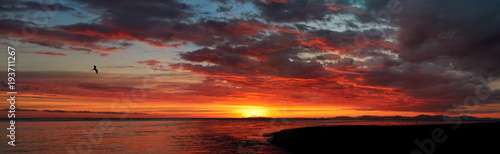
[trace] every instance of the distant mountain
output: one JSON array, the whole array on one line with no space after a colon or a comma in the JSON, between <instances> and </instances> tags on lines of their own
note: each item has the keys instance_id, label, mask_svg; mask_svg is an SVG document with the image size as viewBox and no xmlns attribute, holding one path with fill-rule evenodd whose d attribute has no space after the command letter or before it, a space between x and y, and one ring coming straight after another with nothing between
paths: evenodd
<instances>
[{"instance_id":1,"label":"distant mountain","mask_svg":"<svg viewBox=\"0 0 500 154\"><path fill-rule=\"evenodd\" d=\"M445 120L454 121L460 120L465 121L500 121L500 119L496 118L479 118L471 116L464 115L462 116L453 117L440 115L426 115L422 114L414 117L394 116L372 116L368 115L356 117L343 116L339 116L331 118L327 118L327 119L340 120L398 120L419 121L447 121Z\"/></svg>"}]
</instances>

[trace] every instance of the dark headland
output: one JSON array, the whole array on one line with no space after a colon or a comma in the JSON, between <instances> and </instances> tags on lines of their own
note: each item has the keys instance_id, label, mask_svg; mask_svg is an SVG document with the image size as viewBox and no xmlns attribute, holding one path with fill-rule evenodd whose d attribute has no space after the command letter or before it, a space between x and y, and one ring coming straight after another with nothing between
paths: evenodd
<instances>
[{"instance_id":1,"label":"dark headland","mask_svg":"<svg viewBox=\"0 0 500 154\"><path fill-rule=\"evenodd\" d=\"M268 134L272 137L269 139L269 143L289 149L292 153L409 153L413 154L466 153L496 153L500 152L500 122L485 122L481 123L421 125L395 126L334 126L312 127L284 130L274 133Z\"/></svg>"}]
</instances>

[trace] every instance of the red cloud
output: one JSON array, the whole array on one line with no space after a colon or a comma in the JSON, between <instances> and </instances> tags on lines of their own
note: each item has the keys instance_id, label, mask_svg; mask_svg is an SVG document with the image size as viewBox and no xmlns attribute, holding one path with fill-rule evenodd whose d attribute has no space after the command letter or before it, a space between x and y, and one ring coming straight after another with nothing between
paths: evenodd
<instances>
[{"instance_id":1,"label":"red cloud","mask_svg":"<svg viewBox=\"0 0 500 154\"><path fill-rule=\"evenodd\" d=\"M155 60L147 60L145 61L139 61L136 63L143 64L147 64L145 65L153 66L159 64L165 64L165 63Z\"/></svg>"},{"instance_id":2,"label":"red cloud","mask_svg":"<svg viewBox=\"0 0 500 154\"><path fill-rule=\"evenodd\" d=\"M36 54L53 55L51 56L68 56L66 54L62 53L48 52L33 52Z\"/></svg>"}]
</instances>

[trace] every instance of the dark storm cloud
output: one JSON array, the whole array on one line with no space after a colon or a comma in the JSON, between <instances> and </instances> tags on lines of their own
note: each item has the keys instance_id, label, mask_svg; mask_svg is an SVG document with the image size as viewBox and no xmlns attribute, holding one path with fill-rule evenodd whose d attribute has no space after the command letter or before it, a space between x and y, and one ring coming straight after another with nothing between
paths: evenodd
<instances>
[{"instance_id":1,"label":"dark storm cloud","mask_svg":"<svg viewBox=\"0 0 500 154\"><path fill-rule=\"evenodd\" d=\"M226 53L221 52L216 50L212 50L207 48L204 48L190 52L184 53L181 54L181 58L191 61L196 62L201 62L206 61L222 65L238 67L239 64L249 60L250 59L245 59L244 57L232 54Z\"/></svg>"},{"instance_id":2,"label":"dark storm cloud","mask_svg":"<svg viewBox=\"0 0 500 154\"><path fill-rule=\"evenodd\" d=\"M101 50L115 50L111 47L102 47L95 44L102 41L106 38L93 35L78 34L61 31L46 27L37 27L36 24L19 20L9 19L5 19L0 21L0 35L9 39L18 39L19 41L32 43L37 44L43 46L47 46L55 48L63 48L64 44L68 44L80 46L84 46ZM35 36L37 37L22 37L27 35L26 34Z\"/></svg>"},{"instance_id":3,"label":"dark storm cloud","mask_svg":"<svg viewBox=\"0 0 500 154\"><path fill-rule=\"evenodd\" d=\"M54 3L50 4L39 2L28 1L22 2L16 2L12 0L1 0L0 3L2 3L2 6L0 6L0 11L3 12L15 12L36 11L73 11L74 9L70 7L63 5L59 3Z\"/></svg>"},{"instance_id":4,"label":"dark storm cloud","mask_svg":"<svg viewBox=\"0 0 500 154\"><path fill-rule=\"evenodd\" d=\"M123 40L136 40L149 43L150 45L175 47L180 44L168 44L169 41L184 40L189 40L196 36L183 35L183 31L190 29L200 29L194 27L189 24L177 22L193 15L189 12L190 6L186 4L173 1L153 1L129 2L131 1L88 1L80 2L80 4L88 6L89 10L94 13L100 15L100 22L92 23L78 23L70 25L63 25L52 27L43 27L30 22L14 19L4 19L0 24L2 37L8 34L18 37L23 35L27 26L36 37L21 38L14 38L10 37L7 39L17 39L23 42L27 42L55 48L66 48L67 45L71 49L83 49L87 51L95 50L102 51L111 51L129 47L118 41ZM25 9L44 8L40 6L36 7L34 2L21 2L16 5L26 5ZM54 4L47 7L55 7L61 11L74 10L61 5ZM116 41L118 46L103 46L102 43L112 43ZM163 26L160 25L169 25L166 31L156 31ZM185 29L178 32L177 34L178 29ZM176 20L166 22L165 20Z\"/></svg>"},{"instance_id":5,"label":"dark storm cloud","mask_svg":"<svg viewBox=\"0 0 500 154\"><path fill-rule=\"evenodd\" d=\"M191 12L191 6L175 1L143 1L139 3L124 1L83 1L82 4L85 4L96 13L100 14L100 22L88 23L80 23L50 27L42 27L22 21L9 19L2 22L1 27L6 27L4 30L4 36L10 32L22 32L23 25L31 25L35 29L37 37L28 39L22 39L22 41L55 48L64 48L65 45L69 45L71 49L75 49L111 51L129 47L127 46L102 46L102 43L111 43L123 40L129 41L134 40L147 43L154 46L165 47L177 47L186 42L192 42L201 46L211 46L219 42L223 42L229 40L235 41L246 38L241 35L253 35L258 33L262 27L268 26L256 21L244 21L238 20L218 21L207 19L201 19L197 21L190 21L189 17L193 16Z\"/></svg>"},{"instance_id":6,"label":"dark storm cloud","mask_svg":"<svg viewBox=\"0 0 500 154\"><path fill-rule=\"evenodd\" d=\"M500 7L500 2L496 1L479 2L471 1L462 1L460 2L448 1L438 2L421 2L416 5L409 5L404 12L397 16L399 22L397 23L401 28L398 38L402 48L400 56L403 60L411 62L439 61L445 58L452 58L455 68L482 74L493 73L498 74L500 71L497 67L500 63L499 42L500 44L500 19L497 12Z\"/></svg>"},{"instance_id":7,"label":"dark storm cloud","mask_svg":"<svg viewBox=\"0 0 500 154\"><path fill-rule=\"evenodd\" d=\"M383 58L382 63L385 67L376 69L376 71L365 73L365 80L367 84L388 87L397 87L408 96L426 101L425 103L406 107L393 108L390 110L410 110L442 112L452 107L454 103L461 103L467 96L474 95L475 86L481 83L476 78L480 76L486 78L489 74L493 74L493 80L500 78L500 60L500 36L500 19L497 12L500 8L499 1L486 1L482 2L472 1L401 1L404 10L397 14L392 14L390 24L399 27L399 32L397 33L400 50L392 50L398 54L399 60L392 58ZM366 5L368 10L376 12L384 11L388 1L369 1ZM489 102L481 102L485 104L498 102L497 93L493 93Z\"/></svg>"},{"instance_id":8,"label":"dark storm cloud","mask_svg":"<svg viewBox=\"0 0 500 154\"><path fill-rule=\"evenodd\" d=\"M498 52L500 40L500 20L497 11L500 7L500 2L496 1L487 1L481 2L469 1L400 1L404 11L397 14L393 14L391 18L391 23L400 28L397 38L401 48L398 52L400 58L407 62L415 63L428 62L434 62L446 59L452 59L452 63L458 68L468 71L483 71L477 73L499 73L500 70L495 67L499 62L500 55ZM385 9L388 1L383 0L377 1L370 1L366 3L367 9L377 12Z\"/></svg>"},{"instance_id":9,"label":"dark storm cloud","mask_svg":"<svg viewBox=\"0 0 500 154\"><path fill-rule=\"evenodd\" d=\"M183 18L191 16L191 14L185 11L191 9L191 6L174 0L168 1L157 0L137 1L115 0L106 1L94 0L82 0L81 3L89 5L90 8L98 9L102 9L102 13L107 20L123 20L130 19L139 20L138 16L139 17L149 17L142 20L148 20L155 17L164 18L170 19Z\"/></svg>"},{"instance_id":10,"label":"dark storm cloud","mask_svg":"<svg viewBox=\"0 0 500 154\"><path fill-rule=\"evenodd\" d=\"M245 72L245 74L264 75L269 75L290 78L312 78L324 76L329 74L322 65L317 62L313 61L308 62L304 61L290 61L289 58L296 58L292 51L296 51L296 53L301 50L295 49L290 49L268 53L264 60L254 60L249 58L249 57L231 53L222 52L218 50L213 50L206 48L205 48L181 54L182 59L194 62L208 62L219 65L226 66L218 69L228 69L222 72L236 72L231 70L241 70ZM199 69L204 66L189 67L190 65L184 69ZM207 66L207 68L212 67L213 69L213 66Z\"/></svg>"},{"instance_id":11,"label":"dark storm cloud","mask_svg":"<svg viewBox=\"0 0 500 154\"><path fill-rule=\"evenodd\" d=\"M326 16L333 11L329 9L328 6L323 5L325 1L318 1L296 0L289 1L282 1L286 3L271 2L259 1L252 1L253 3L261 12L260 16L265 19L269 21L282 22L295 22L315 20L322 20L326 19Z\"/></svg>"}]
</instances>

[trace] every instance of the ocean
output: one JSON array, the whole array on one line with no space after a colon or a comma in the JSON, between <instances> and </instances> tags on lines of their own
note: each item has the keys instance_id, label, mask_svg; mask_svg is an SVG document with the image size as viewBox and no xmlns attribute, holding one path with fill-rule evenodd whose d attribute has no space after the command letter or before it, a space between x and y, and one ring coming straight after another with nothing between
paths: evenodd
<instances>
[{"instance_id":1,"label":"ocean","mask_svg":"<svg viewBox=\"0 0 500 154\"><path fill-rule=\"evenodd\" d=\"M414 125L416 121L366 121L358 120L354 121L336 120L279 119L166 119L141 121L134 120L68 121L16 121L16 146L12 147L7 144L8 138L4 136L0 148L0 153L288 153L287 150L268 143L269 136L264 135L285 129L315 126L348 125ZM424 121L417 124L443 123L444 122ZM6 135L9 131L3 131Z\"/></svg>"}]
</instances>

